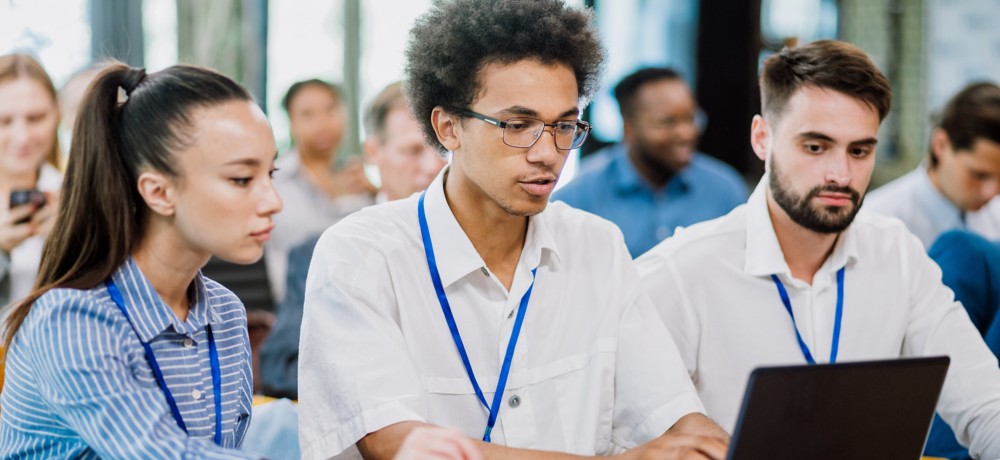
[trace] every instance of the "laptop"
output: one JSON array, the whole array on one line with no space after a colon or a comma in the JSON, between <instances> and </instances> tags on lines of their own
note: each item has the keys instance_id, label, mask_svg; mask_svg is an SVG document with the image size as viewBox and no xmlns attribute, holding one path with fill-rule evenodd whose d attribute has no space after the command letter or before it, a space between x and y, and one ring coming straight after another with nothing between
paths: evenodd
<instances>
[{"instance_id":1,"label":"laptop","mask_svg":"<svg viewBox=\"0 0 1000 460\"><path fill-rule=\"evenodd\" d=\"M829 364L757 368L751 373L727 456L729 460L779 459L841 460L848 459L915 460L921 457L950 359L944 356L936 357Z\"/></svg>"}]
</instances>

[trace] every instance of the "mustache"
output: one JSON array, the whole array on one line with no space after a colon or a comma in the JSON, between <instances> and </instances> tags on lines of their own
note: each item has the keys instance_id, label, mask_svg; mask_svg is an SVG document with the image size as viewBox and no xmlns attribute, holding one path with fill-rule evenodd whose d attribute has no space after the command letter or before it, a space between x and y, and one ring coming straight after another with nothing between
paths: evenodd
<instances>
[{"instance_id":1,"label":"mustache","mask_svg":"<svg viewBox=\"0 0 1000 460\"><path fill-rule=\"evenodd\" d=\"M848 195L850 199L855 205L859 204L861 197L861 193L847 186L838 186L830 184L825 184L814 188L806 195L806 202L817 197L822 193L836 193Z\"/></svg>"}]
</instances>

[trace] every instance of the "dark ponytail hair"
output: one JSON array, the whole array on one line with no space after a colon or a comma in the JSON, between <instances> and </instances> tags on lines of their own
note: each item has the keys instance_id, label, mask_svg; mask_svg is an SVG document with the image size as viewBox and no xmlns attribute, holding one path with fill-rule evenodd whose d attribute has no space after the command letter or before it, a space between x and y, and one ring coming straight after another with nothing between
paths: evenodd
<instances>
[{"instance_id":1,"label":"dark ponytail hair","mask_svg":"<svg viewBox=\"0 0 1000 460\"><path fill-rule=\"evenodd\" d=\"M117 62L109 65L97 76L84 97L76 124L56 222L44 246L40 268L32 293L16 306L6 321L4 341L8 347L37 299L53 288L89 289L99 285L114 273L142 240L149 211L137 190L138 175L143 171L151 169L176 178L178 174L174 152L184 149L193 142L190 131L194 124L191 114L194 109L215 106L226 102L253 100L248 92L229 78L211 70L189 66L174 66L147 76L143 69L132 68ZM126 100L120 101L120 90L125 92Z\"/></svg>"}]
</instances>

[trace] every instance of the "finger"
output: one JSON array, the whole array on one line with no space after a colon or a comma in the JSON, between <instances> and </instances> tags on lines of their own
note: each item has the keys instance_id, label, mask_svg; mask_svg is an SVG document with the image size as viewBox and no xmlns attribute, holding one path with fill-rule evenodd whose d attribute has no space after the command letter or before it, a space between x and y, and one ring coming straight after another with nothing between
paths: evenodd
<instances>
[{"instance_id":1,"label":"finger","mask_svg":"<svg viewBox=\"0 0 1000 460\"><path fill-rule=\"evenodd\" d=\"M16 206L10 209L2 223L4 225L14 225L15 222L28 217L36 210L33 204L25 204Z\"/></svg>"},{"instance_id":2,"label":"finger","mask_svg":"<svg viewBox=\"0 0 1000 460\"><path fill-rule=\"evenodd\" d=\"M44 206L38 209L33 215L32 220L43 221L52 217L56 214L58 208L51 203L49 203Z\"/></svg>"},{"instance_id":3,"label":"finger","mask_svg":"<svg viewBox=\"0 0 1000 460\"><path fill-rule=\"evenodd\" d=\"M698 445L698 450L714 460L723 460L726 458L728 451L728 442L719 438L709 437L700 437L701 439Z\"/></svg>"},{"instance_id":4,"label":"finger","mask_svg":"<svg viewBox=\"0 0 1000 460\"><path fill-rule=\"evenodd\" d=\"M671 446L689 450L700 454L692 458L706 458L714 460L724 460L727 454L728 446L727 442L718 438L698 435L694 435L678 433L678 434L671 436Z\"/></svg>"}]
</instances>

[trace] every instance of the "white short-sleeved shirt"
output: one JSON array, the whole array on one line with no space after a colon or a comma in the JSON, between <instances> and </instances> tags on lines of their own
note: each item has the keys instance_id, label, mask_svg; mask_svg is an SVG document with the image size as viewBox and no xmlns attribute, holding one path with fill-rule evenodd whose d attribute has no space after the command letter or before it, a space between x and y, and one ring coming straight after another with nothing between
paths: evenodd
<instances>
[{"instance_id":1,"label":"white short-sleeved shirt","mask_svg":"<svg viewBox=\"0 0 1000 460\"><path fill-rule=\"evenodd\" d=\"M901 219L908 229L918 237L925 248L929 249L935 240L946 231L954 229L965 229L991 240L1000 240L1000 199L992 199L980 210L964 213L937 189L930 180L925 166L921 165L915 170L869 193L865 200L864 209Z\"/></svg>"},{"instance_id":2,"label":"white short-sleeved shirt","mask_svg":"<svg viewBox=\"0 0 1000 460\"><path fill-rule=\"evenodd\" d=\"M648 299L640 292L638 276L619 230L607 221L556 202L530 219L523 251L509 292L487 268L452 213L444 196L444 170L430 186L425 201L427 218L441 279L473 368L487 400L491 402L520 299L531 284L531 269L537 268L537 277L515 352L499 418L491 435L494 444L586 454L608 454L658 437L684 415L703 410L674 345ZM350 448L346 455L356 455L353 444L368 433L397 422L414 420L455 428L474 438L482 438L488 414L474 393L436 297L421 240L417 207L419 196L366 208L328 229L317 245L307 280L299 364L300 434L303 458L328 458Z\"/></svg>"},{"instance_id":3,"label":"white short-sleeved shirt","mask_svg":"<svg viewBox=\"0 0 1000 460\"><path fill-rule=\"evenodd\" d=\"M846 265L841 335L837 362L949 354L952 362L937 409L963 442L974 440L970 450L986 458L1000 458L1000 367L952 293L941 281L941 271L899 221L863 211L839 238L832 252L816 274L811 285L791 277L766 207L766 175L747 203L724 217L698 224L676 234L636 260L643 284L672 333L709 416L731 431L734 426L749 374L757 366L806 364L790 319L770 275L777 274L787 290L800 334L818 362L829 362L837 296L836 272Z\"/></svg>"}]
</instances>

